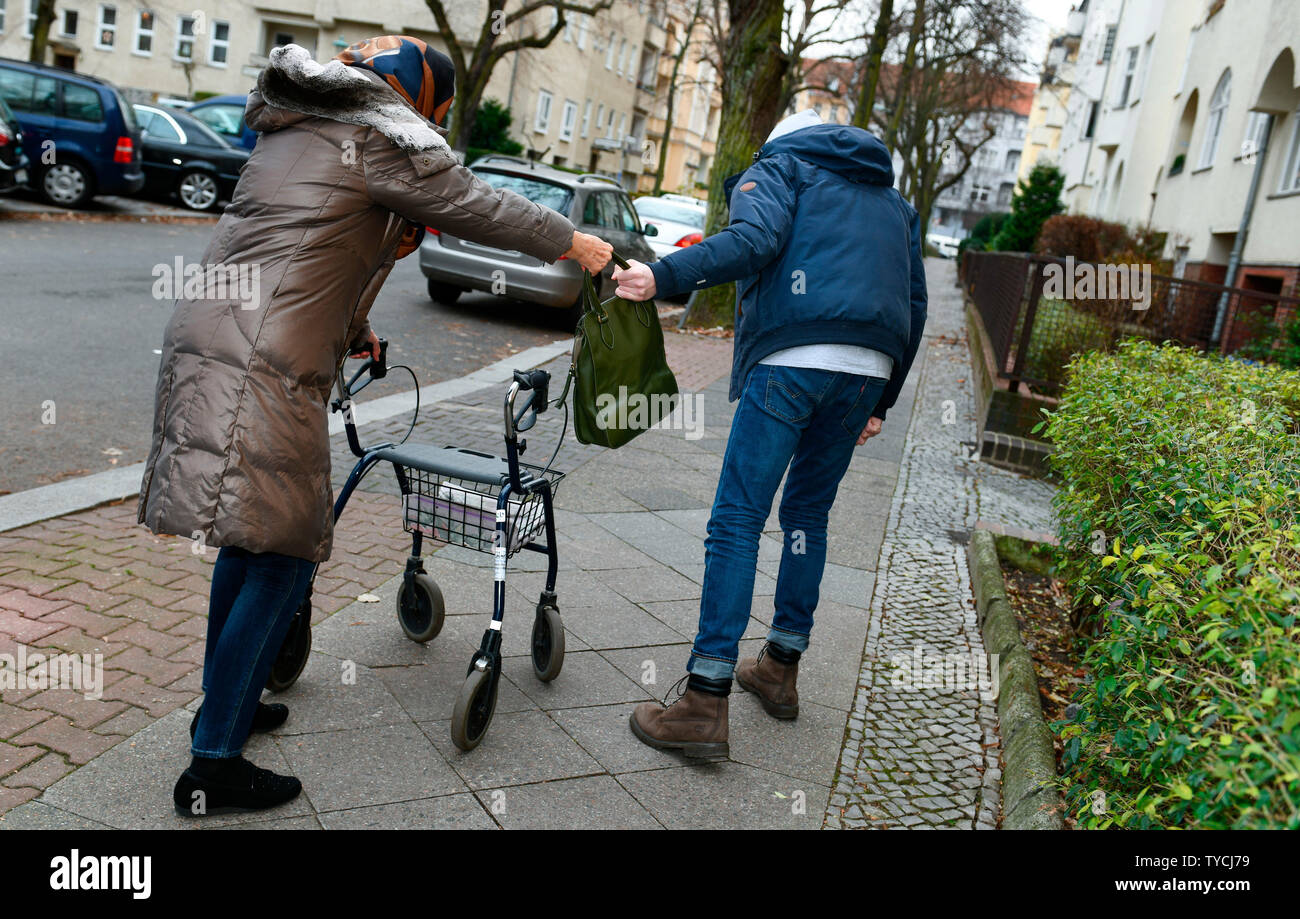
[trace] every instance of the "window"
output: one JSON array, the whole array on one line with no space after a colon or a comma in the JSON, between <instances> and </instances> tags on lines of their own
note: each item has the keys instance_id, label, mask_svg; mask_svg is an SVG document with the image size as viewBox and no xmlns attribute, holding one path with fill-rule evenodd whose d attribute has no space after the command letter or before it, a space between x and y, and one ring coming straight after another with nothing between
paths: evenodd
<instances>
[{"instance_id":1,"label":"window","mask_svg":"<svg viewBox=\"0 0 1300 919\"><path fill-rule=\"evenodd\" d=\"M35 79L33 75L26 72L0 68L0 97L16 112L25 112L31 110Z\"/></svg>"},{"instance_id":2,"label":"window","mask_svg":"<svg viewBox=\"0 0 1300 919\"><path fill-rule=\"evenodd\" d=\"M571 100L566 100L563 107L559 139L562 141L568 141L572 139L577 117L578 104Z\"/></svg>"},{"instance_id":3,"label":"window","mask_svg":"<svg viewBox=\"0 0 1300 919\"><path fill-rule=\"evenodd\" d=\"M535 120L535 132L544 134L548 131L553 101L553 95L548 91L540 89L538 99Z\"/></svg>"},{"instance_id":4,"label":"window","mask_svg":"<svg viewBox=\"0 0 1300 919\"><path fill-rule=\"evenodd\" d=\"M39 0L27 0L27 7L23 37L29 39L33 37L37 18L37 12Z\"/></svg>"},{"instance_id":5,"label":"window","mask_svg":"<svg viewBox=\"0 0 1300 919\"><path fill-rule=\"evenodd\" d=\"M1187 75L1189 71L1195 45L1200 26L1196 26L1191 31L1188 40L1186 54L1177 89L1175 95L1180 95L1185 87Z\"/></svg>"},{"instance_id":6,"label":"window","mask_svg":"<svg viewBox=\"0 0 1300 919\"><path fill-rule=\"evenodd\" d=\"M588 31L588 16L584 14L580 16L578 26L577 46L580 50L584 50L586 46L587 35Z\"/></svg>"},{"instance_id":7,"label":"window","mask_svg":"<svg viewBox=\"0 0 1300 919\"><path fill-rule=\"evenodd\" d=\"M1241 159L1250 158L1253 163L1253 158L1263 148L1264 136L1268 123L1268 113L1252 111L1249 116L1246 133L1241 146Z\"/></svg>"},{"instance_id":8,"label":"window","mask_svg":"<svg viewBox=\"0 0 1300 919\"><path fill-rule=\"evenodd\" d=\"M1005 153L1004 172L1014 172L1018 169L1020 158L1020 151L1012 150Z\"/></svg>"},{"instance_id":9,"label":"window","mask_svg":"<svg viewBox=\"0 0 1300 919\"><path fill-rule=\"evenodd\" d=\"M226 67L228 60L230 25L227 21L213 20L208 55L208 63L215 67Z\"/></svg>"},{"instance_id":10,"label":"window","mask_svg":"<svg viewBox=\"0 0 1300 919\"><path fill-rule=\"evenodd\" d=\"M69 83L64 83L63 92L63 113L64 117L81 121L98 123L104 121L104 114L100 95L95 89L81 85Z\"/></svg>"},{"instance_id":11,"label":"window","mask_svg":"<svg viewBox=\"0 0 1300 919\"><path fill-rule=\"evenodd\" d=\"M568 188L544 180L510 174L495 172L489 169L475 170L478 176L494 188L510 190L540 205L549 207L567 216L569 213L572 194Z\"/></svg>"},{"instance_id":12,"label":"window","mask_svg":"<svg viewBox=\"0 0 1300 919\"><path fill-rule=\"evenodd\" d=\"M5 8L6 4L5 0L0 0L0 34L3 34L5 29Z\"/></svg>"},{"instance_id":13,"label":"window","mask_svg":"<svg viewBox=\"0 0 1300 919\"><path fill-rule=\"evenodd\" d=\"M181 61L193 61L195 17L183 15L178 17L173 54L174 58Z\"/></svg>"},{"instance_id":14,"label":"window","mask_svg":"<svg viewBox=\"0 0 1300 919\"><path fill-rule=\"evenodd\" d=\"M1300 191L1300 107L1292 115L1292 131L1284 166L1279 192L1291 192Z\"/></svg>"},{"instance_id":15,"label":"window","mask_svg":"<svg viewBox=\"0 0 1300 919\"><path fill-rule=\"evenodd\" d=\"M77 33L79 16L77 10L68 10L64 9L63 14L61 28L61 35L65 37L75 38Z\"/></svg>"},{"instance_id":16,"label":"window","mask_svg":"<svg viewBox=\"0 0 1300 919\"><path fill-rule=\"evenodd\" d=\"M621 42L620 46L617 71L620 75L624 75L627 52L627 42L625 38Z\"/></svg>"},{"instance_id":17,"label":"window","mask_svg":"<svg viewBox=\"0 0 1300 919\"><path fill-rule=\"evenodd\" d=\"M584 203L583 222L588 224L611 229L622 229L623 220L617 197L614 193L601 192L591 194Z\"/></svg>"},{"instance_id":18,"label":"window","mask_svg":"<svg viewBox=\"0 0 1300 919\"><path fill-rule=\"evenodd\" d=\"M1097 63L1106 63L1110 61L1112 56L1117 32L1117 26L1111 25L1106 28L1105 38L1102 53Z\"/></svg>"},{"instance_id":19,"label":"window","mask_svg":"<svg viewBox=\"0 0 1300 919\"><path fill-rule=\"evenodd\" d=\"M1089 109L1089 113L1081 135L1082 139L1088 139L1093 137L1096 124L1099 106L1098 102L1091 102Z\"/></svg>"},{"instance_id":20,"label":"window","mask_svg":"<svg viewBox=\"0 0 1300 919\"><path fill-rule=\"evenodd\" d=\"M586 138L589 132L592 110L592 100L587 98L586 102L581 127L581 137Z\"/></svg>"},{"instance_id":21,"label":"window","mask_svg":"<svg viewBox=\"0 0 1300 919\"><path fill-rule=\"evenodd\" d=\"M570 17L566 16L563 32L563 40L567 42L572 42L574 39L574 30L573 21Z\"/></svg>"},{"instance_id":22,"label":"window","mask_svg":"<svg viewBox=\"0 0 1300 919\"><path fill-rule=\"evenodd\" d=\"M1198 168L1208 168L1212 166L1218 149L1227 108L1230 100L1231 82L1231 70L1226 70L1220 79L1211 98L1205 136L1202 147Z\"/></svg>"},{"instance_id":23,"label":"window","mask_svg":"<svg viewBox=\"0 0 1300 919\"><path fill-rule=\"evenodd\" d=\"M626 112L620 115L618 133L616 136L619 141L622 142L626 136L627 114Z\"/></svg>"},{"instance_id":24,"label":"window","mask_svg":"<svg viewBox=\"0 0 1300 919\"><path fill-rule=\"evenodd\" d=\"M618 200L621 207L622 227L625 231L637 233L641 232L641 228L635 212L627 199L619 196Z\"/></svg>"},{"instance_id":25,"label":"window","mask_svg":"<svg viewBox=\"0 0 1300 919\"><path fill-rule=\"evenodd\" d=\"M1148 39L1143 48L1141 62L1134 91L1133 102L1136 103L1144 90L1148 77L1153 48L1154 37Z\"/></svg>"},{"instance_id":26,"label":"window","mask_svg":"<svg viewBox=\"0 0 1300 919\"><path fill-rule=\"evenodd\" d=\"M596 135L598 138L603 130L605 107L604 103L600 103L598 110L595 125Z\"/></svg>"},{"instance_id":27,"label":"window","mask_svg":"<svg viewBox=\"0 0 1300 919\"><path fill-rule=\"evenodd\" d=\"M1128 104L1136 75L1139 56L1139 46L1133 46L1127 49L1125 56L1124 72L1122 76L1116 106L1123 107Z\"/></svg>"},{"instance_id":28,"label":"window","mask_svg":"<svg viewBox=\"0 0 1300 919\"><path fill-rule=\"evenodd\" d=\"M112 50L115 44L116 22L116 7L112 5L102 4L98 7L98 19L95 43L95 47L102 50Z\"/></svg>"},{"instance_id":29,"label":"window","mask_svg":"<svg viewBox=\"0 0 1300 919\"><path fill-rule=\"evenodd\" d=\"M611 31L606 49L605 68L608 70L613 69L616 36L616 32Z\"/></svg>"},{"instance_id":30,"label":"window","mask_svg":"<svg viewBox=\"0 0 1300 919\"><path fill-rule=\"evenodd\" d=\"M134 53L139 55L152 56L152 44L154 25L154 14L150 12L141 10L138 14L135 31Z\"/></svg>"}]
</instances>

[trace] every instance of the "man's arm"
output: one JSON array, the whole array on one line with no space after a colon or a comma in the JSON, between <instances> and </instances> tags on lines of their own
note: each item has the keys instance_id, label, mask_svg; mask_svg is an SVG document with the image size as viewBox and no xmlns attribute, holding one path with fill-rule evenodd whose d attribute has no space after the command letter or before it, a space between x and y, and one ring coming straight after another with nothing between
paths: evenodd
<instances>
[{"instance_id":1,"label":"man's arm","mask_svg":"<svg viewBox=\"0 0 1300 919\"><path fill-rule=\"evenodd\" d=\"M902 359L894 364L892 375L873 414L873 418L884 420L888 409L893 406L905 381L921 343L928 312L928 298L923 260L919 214L908 205L911 211L910 228L910 324L909 339Z\"/></svg>"},{"instance_id":2,"label":"man's arm","mask_svg":"<svg viewBox=\"0 0 1300 919\"><path fill-rule=\"evenodd\" d=\"M788 156L775 156L762 159L745 172L732 195L729 226L699 243L676 252L648 266L653 275L654 289L650 296L667 297L705 287L731 282L755 275L780 254L790 231L795 208L797 178Z\"/></svg>"}]
</instances>

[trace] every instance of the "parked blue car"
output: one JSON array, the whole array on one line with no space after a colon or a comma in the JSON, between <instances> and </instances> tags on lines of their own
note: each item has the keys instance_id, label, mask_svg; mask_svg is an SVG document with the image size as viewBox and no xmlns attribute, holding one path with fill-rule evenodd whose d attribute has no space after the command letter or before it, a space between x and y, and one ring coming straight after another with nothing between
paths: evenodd
<instances>
[{"instance_id":1,"label":"parked blue car","mask_svg":"<svg viewBox=\"0 0 1300 919\"><path fill-rule=\"evenodd\" d=\"M0 57L0 94L22 127L23 145L34 173L30 183L49 203L72 208L79 207L96 195L132 195L145 184L139 130L132 108L110 82L44 65Z\"/></svg>"},{"instance_id":2,"label":"parked blue car","mask_svg":"<svg viewBox=\"0 0 1300 919\"><path fill-rule=\"evenodd\" d=\"M0 97L0 193L28 185L30 162L22 147L22 130L16 118L8 108L4 100Z\"/></svg>"},{"instance_id":3,"label":"parked blue car","mask_svg":"<svg viewBox=\"0 0 1300 919\"><path fill-rule=\"evenodd\" d=\"M258 135L244 123L244 113L247 103L247 96L233 94L208 98L189 106L186 110L230 143L251 151L255 145Z\"/></svg>"}]
</instances>

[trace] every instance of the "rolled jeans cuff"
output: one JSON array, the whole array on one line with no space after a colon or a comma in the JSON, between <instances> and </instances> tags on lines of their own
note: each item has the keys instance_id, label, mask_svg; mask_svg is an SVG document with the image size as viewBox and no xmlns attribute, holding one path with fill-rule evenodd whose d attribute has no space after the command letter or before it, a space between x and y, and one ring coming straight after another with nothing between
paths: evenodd
<instances>
[{"instance_id":1,"label":"rolled jeans cuff","mask_svg":"<svg viewBox=\"0 0 1300 919\"><path fill-rule=\"evenodd\" d=\"M721 660L716 658L703 656L693 653L687 665L688 672L708 679L729 680L733 678L735 663Z\"/></svg>"},{"instance_id":2,"label":"rolled jeans cuff","mask_svg":"<svg viewBox=\"0 0 1300 919\"><path fill-rule=\"evenodd\" d=\"M807 650L810 640L810 635L788 631L772 626L767 639L769 643L778 645L784 649L797 652L801 654Z\"/></svg>"}]
</instances>

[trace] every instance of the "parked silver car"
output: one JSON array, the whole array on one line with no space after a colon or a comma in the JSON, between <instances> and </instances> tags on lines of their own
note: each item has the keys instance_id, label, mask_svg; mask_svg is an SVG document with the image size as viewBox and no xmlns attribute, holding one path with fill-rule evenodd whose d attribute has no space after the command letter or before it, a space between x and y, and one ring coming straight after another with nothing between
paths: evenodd
<instances>
[{"instance_id":1,"label":"parked silver car","mask_svg":"<svg viewBox=\"0 0 1300 919\"><path fill-rule=\"evenodd\" d=\"M419 250L419 262L433 300L450 304L466 290L490 292L567 311L575 322L581 315L582 268L576 261L563 258L549 265L523 253L481 245L430 228ZM656 260L646 237L655 231L644 229L626 192L610 177L593 174L578 175L515 157L491 154L474 162L470 168L482 179L495 188L505 188L562 213L582 232L595 235L610 243L621 256L645 262ZM603 297L611 295L616 285L609 279L614 267L612 261L599 278L598 293Z\"/></svg>"},{"instance_id":2,"label":"parked silver car","mask_svg":"<svg viewBox=\"0 0 1300 919\"><path fill-rule=\"evenodd\" d=\"M704 202L684 195L666 194L659 196L644 196L634 200L634 206L646 227L654 226L658 232L649 242L659 259L677 250L701 241L707 210Z\"/></svg>"}]
</instances>

